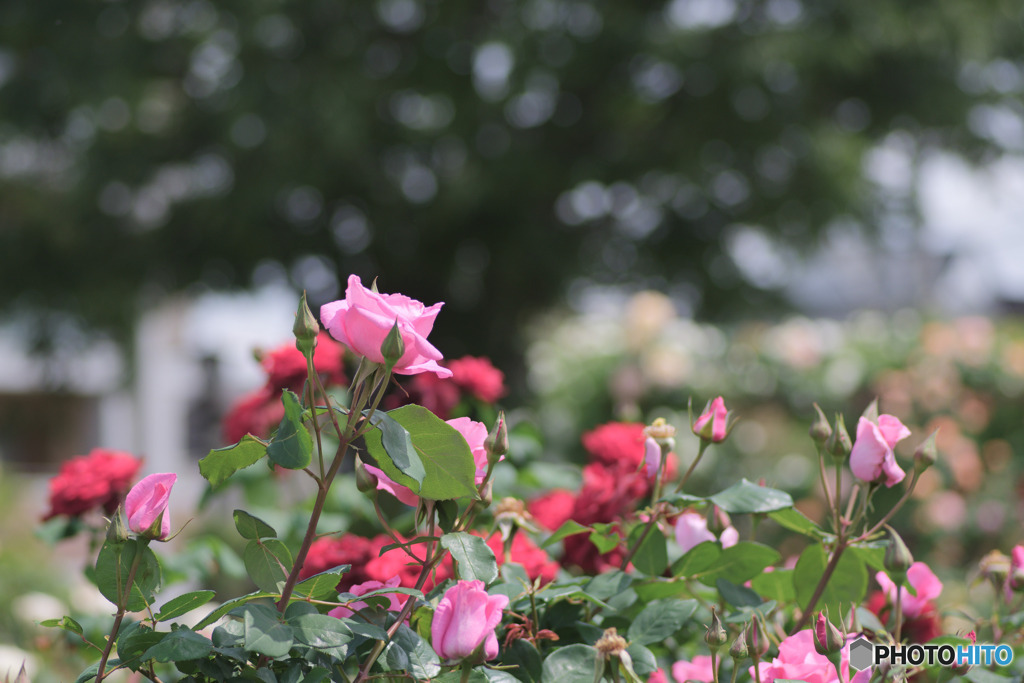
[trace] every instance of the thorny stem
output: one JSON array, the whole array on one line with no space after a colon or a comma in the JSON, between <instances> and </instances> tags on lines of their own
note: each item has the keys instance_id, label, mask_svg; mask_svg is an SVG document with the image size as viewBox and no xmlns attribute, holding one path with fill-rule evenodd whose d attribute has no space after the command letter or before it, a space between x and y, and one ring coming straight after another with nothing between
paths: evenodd
<instances>
[{"instance_id":1,"label":"thorny stem","mask_svg":"<svg viewBox=\"0 0 1024 683\"><path fill-rule=\"evenodd\" d=\"M144 545L139 541L141 547L137 547L130 567L125 586L121 586L115 619L109 637L100 658L95 679L97 683L101 683L104 677L104 671L125 613L138 566L140 562Z\"/></svg>"},{"instance_id":2,"label":"thorny stem","mask_svg":"<svg viewBox=\"0 0 1024 683\"><path fill-rule=\"evenodd\" d=\"M880 530L897 511L904 505L911 495L915 487L918 480L919 474L917 470L915 470L910 484L902 496L883 518L878 522L868 531L863 534L858 540L870 537Z\"/></svg>"}]
</instances>

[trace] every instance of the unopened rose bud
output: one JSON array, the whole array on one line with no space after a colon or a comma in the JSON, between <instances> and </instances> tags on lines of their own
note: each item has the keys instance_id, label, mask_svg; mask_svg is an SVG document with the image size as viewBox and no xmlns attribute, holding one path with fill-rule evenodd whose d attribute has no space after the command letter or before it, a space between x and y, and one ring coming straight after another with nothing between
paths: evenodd
<instances>
[{"instance_id":1,"label":"unopened rose bud","mask_svg":"<svg viewBox=\"0 0 1024 683\"><path fill-rule=\"evenodd\" d=\"M926 440L919 445L914 453L914 462L915 472L922 473L937 462L937 448L936 444L937 430L929 435Z\"/></svg>"},{"instance_id":2,"label":"unopened rose bud","mask_svg":"<svg viewBox=\"0 0 1024 683\"><path fill-rule=\"evenodd\" d=\"M730 420L731 412L727 410L723 398L719 396L707 404L704 410L693 423L691 427L693 433L703 441L710 443L718 443L724 440L731 430Z\"/></svg>"},{"instance_id":3,"label":"unopened rose bud","mask_svg":"<svg viewBox=\"0 0 1024 683\"><path fill-rule=\"evenodd\" d=\"M771 644L762 624L759 620L755 618L749 623L745 629L748 651L752 656L756 653L758 657L762 657L768 652Z\"/></svg>"},{"instance_id":4,"label":"unopened rose bud","mask_svg":"<svg viewBox=\"0 0 1024 683\"><path fill-rule=\"evenodd\" d=\"M952 672L957 675L964 676L968 673L972 666L969 662L958 662L950 667ZM965 637L969 640L972 645L976 644L977 641L976 632L971 630Z\"/></svg>"},{"instance_id":5,"label":"unopened rose bud","mask_svg":"<svg viewBox=\"0 0 1024 683\"><path fill-rule=\"evenodd\" d=\"M292 330L296 340L296 348L307 357L311 354L316 346L320 329L318 321L309 308L304 290L295 314L295 319Z\"/></svg>"},{"instance_id":6,"label":"unopened rose bud","mask_svg":"<svg viewBox=\"0 0 1024 683\"><path fill-rule=\"evenodd\" d=\"M712 504L708 512L707 519L707 527L716 537L720 537L725 530L731 527L731 519L728 514L717 505Z\"/></svg>"},{"instance_id":7,"label":"unopened rose bud","mask_svg":"<svg viewBox=\"0 0 1024 683\"><path fill-rule=\"evenodd\" d=\"M852 441L846 428L844 419L841 414L837 414L834 427L831 434L825 442L825 449L835 460L840 461L845 460L849 455L852 449Z\"/></svg>"},{"instance_id":8,"label":"unopened rose bud","mask_svg":"<svg viewBox=\"0 0 1024 683\"><path fill-rule=\"evenodd\" d=\"M743 629L731 646L729 650L729 654L731 658L737 661L743 660L749 656L749 649L746 637L746 629Z\"/></svg>"},{"instance_id":9,"label":"unopened rose bud","mask_svg":"<svg viewBox=\"0 0 1024 683\"><path fill-rule=\"evenodd\" d=\"M479 489L479 500L486 506L490 506L493 500L493 480L489 480Z\"/></svg>"},{"instance_id":10,"label":"unopened rose bud","mask_svg":"<svg viewBox=\"0 0 1024 683\"><path fill-rule=\"evenodd\" d=\"M356 457L354 468L357 488L360 492L365 493L376 492L378 483L378 478L368 471L360 458Z\"/></svg>"},{"instance_id":11,"label":"unopened rose bud","mask_svg":"<svg viewBox=\"0 0 1024 683\"><path fill-rule=\"evenodd\" d=\"M704 639L709 648L712 652L716 652L724 646L728 640L728 635L719 618L716 611L712 608L712 617L711 624L706 627L706 631Z\"/></svg>"},{"instance_id":12,"label":"unopened rose bud","mask_svg":"<svg viewBox=\"0 0 1024 683\"><path fill-rule=\"evenodd\" d=\"M485 439L484 446L488 456L488 462L491 464L497 463L508 452L509 446L507 426L504 412L500 410L497 420Z\"/></svg>"},{"instance_id":13,"label":"unopened rose bud","mask_svg":"<svg viewBox=\"0 0 1024 683\"><path fill-rule=\"evenodd\" d=\"M840 652L845 644L845 639L842 632L829 620L827 610L819 612L814 631L814 646L817 653L823 655L828 655Z\"/></svg>"},{"instance_id":14,"label":"unopened rose bud","mask_svg":"<svg viewBox=\"0 0 1024 683\"><path fill-rule=\"evenodd\" d=\"M381 344L380 351L386 365L390 369L401 359L405 352L405 344L400 331L397 319Z\"/></svg>"},{"instance_id":15,"label":"unopened rose bud","mask_svg":"<svg viewBox=\"0 0 1024 683\"><path fill-rule=\"evenodd\" d=\"M901 586L905 583L907 570L911 567L914 561L911 553L898 533L891 526L885 525L890 538L890 542L884 554L883 565L890 577L897 586Z\"/></svg>"},{"instance_id":16,"label":"unopened rose bud","mask_svg":"<svg viewBox=\"0 0 1024 683\"><path fill-rule=\"evenodd\" d=\"M826 417L819 406L815 403L813 406L816 413L816 417L809 430L809 434L813 441L821 448L832 434L832 429Z\"/></svg>"}]
</instances>

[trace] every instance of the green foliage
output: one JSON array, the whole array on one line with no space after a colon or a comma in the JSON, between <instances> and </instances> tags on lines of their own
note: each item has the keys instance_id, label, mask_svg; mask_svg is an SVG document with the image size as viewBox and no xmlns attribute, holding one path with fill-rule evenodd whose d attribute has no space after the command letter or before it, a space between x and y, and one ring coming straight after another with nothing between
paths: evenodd
<instances>
[{"instance_id":1,"label":"green foliage","mask_svg":"<svg viewBox=\"0 0 1024 683\"><path fill-rule=\"evenodd\" d=\"M440 544L448 550L457 564L458 577L465 580L478 580L483 581L485 585L494 582L499 575L494 553L484 539L464 532L446 534L441 537Z\"/></svg>"},{"instance_id":2,"label":"green foliage","mask_svg":"<svg viewBox=\"0 0 1024 683\"><path fill-rule=\"evenodd\" d=\"M208 480L212 486L217 487L224 483L230 476L239 470L253 465L267 454L267 443L247 433L237 444L222 448L213 450L199 462L199 469L202 476Z\"/></svg>"},{"instance_id":3,"label":"green foliage","mask_svg":"<svg viewBox=\"0 0 1024 683\"><path fill-rule=\"evenodd\" d=\"M133 539L123 543L104 543L98 555L93 578L102 595L115 604L122 604L130 611L142 611L153 603L154 597L161 584L161 573L159 563L154 553L145 542Z\"/></svg>"},{"instance_id":4,"label":"green foliage","mask_svg":"<svg viewBox=\"0 0 1024 683\"><path fill-rule=\"evenodd\" d=\"M398 469L390 453L384 448L380 429L374 430L365 436L367 448L383 471L396 482L407 486L423 498L435 500L444 500L476 495L474 459L466 442L459 432L425 408L415 405L408 405L388 412L388 417L403 428L410 436L410 440L394 439L392 448L400 448L406 462L413 463L417 460L422 464L424 473L422 482L417 481ZM384 426L390 430L394 427Z\"/></svg>"},{"instance_id":5,"label":"green foliage","mask_svg":"<svg viewBox=\"0 0 1024 683\"><path fill-rule=\"evenodd\" d=\"M831 614L845 614L853 604L859 604L866 594L868 583L868 574L864 562L854 553L847 551L841 557L818 602L808 610L813 611L828 608ZM807 606L819 581L823 576L828 560L824 548L819 544L808 545L801 555L793 573L793 580L798 602Z\"/></svg>"},{"instance_id":6,"label":"green foliage","mask_svg":"<svg viewBox=\"0 0 1024 683\"><path fill-rule=\"evenodd\" d=\"M285 412L276 432L267 447L267 456L271 461L280 466L289 469L303 469L311 464L313 444L312 438L304 423L302 406L297 396L289 390L283 390L281 398Z\"/></svg>"},{"instance_id":7,"label":"green foliage","mask_svg":"<svg viewBox=\"0 0 1024 683\"><path fill-rule=\"evenodd\" d=\"M233 517L235 526L242 538L252 540L267 538L275 538L278 534L272 527L256 517L243 510L237 509L233 513Z\"/></svg>"},{"instance_id":8,"label":"green foliage","mask_svg":"<svg viewBox=\"0 0 1024 683\"><path fill-rule=\"evenodd\" d=\"M292 558L290 552L285 544L275 539L249 541L245 549L244 560L246 569L251 579L261 590L273 593L280 593L284 585L292 565Z\"/></svg>"}]
</instances>

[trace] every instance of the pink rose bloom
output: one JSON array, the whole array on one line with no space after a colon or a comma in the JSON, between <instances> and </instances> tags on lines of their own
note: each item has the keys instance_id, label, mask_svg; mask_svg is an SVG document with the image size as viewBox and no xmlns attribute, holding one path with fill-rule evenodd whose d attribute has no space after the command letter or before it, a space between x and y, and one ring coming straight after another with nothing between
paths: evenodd
<instances>
[{"instance_id":1,"label":"pink rose bloom","mask_svg":"<svg viewBox=\"0 0 1024 683\"><path fill-rule=\"evenodd\" d=\"M475 475L475 480L478 485L482 482L488 468L487 455L484 443L488 435L488 429L483 423L475 421L467 417L461 417L445 421L446 423L456 429L465 439L471 450L476 468Z\"/></svg>"},{"instance_id":2,"label":"pink rose bloom","mask_svg":"<svg viewBox=\"0 0 1024 683\"><path fill-rule=\"evenodd\" d=\"M705 516L694 511L684 511L678 518L675 525L675 535L676 541L684 554L697 545L706 541L720 540L723 548L731 547L738 542L738 531L732 526L727 527L722 533L718 540L708 528Z\"/></svg>"},{"instance_id":3,"label":"pink rose bloom","mask_svg":"<svg viewBox=\"0 0 1024 683\"><path fill-rule=\"evenodd\" d=\"M420 302L400 294L378 294L362 286L359 276L349 275L345 299L321 306L321 320L332 336L358 354L378 363L385 363L380 347L393 327L397 323L405 348L404 352L394 366L394 373L409 375L431 372L442 378L451 377L452 372L437 363L444 357L427 339L442 303L426 307Z\"/></svg>"},{"instance_id":4,"label":"pink rose bloom","mask_svg":"<svg viewBox=\"0 0 1024 683\"><path fill-rule=\"evenodd\" d=\"M702 414L696 420L692 426L692 430L697 436L715 443L723 441L727 435L728 412L723 398L720 396L715 398ZM710 435L705 433L705 429L710 422Z\"/></svg>"},{"instance_id":5,"label":"pink rose bloom","mask_svg":"<svg viewBox=\"0 0 1024 683\"><path fill-rule=\"evenodd\" d=\"M659 668L650 675L648 679L647 683L669 683L663 669Z\"/></svg>"},{"instance_id":6,"label":"pink rose bloom","mask_svg":"<svg viewBox=\"0 0 1024 683\"><path fill-rule=\"evenodd\" d=\"M504 595L488 595L483 582L462 580L446 591L435 610L431 627L432 646L441 659L452 661L464 659L470 656L483 644L484 660L492 659L498 655L498 643L495 630L502 618L502 610L508 605L509 599Z\"/></svg>"},{"instance_id":7,"label":"pink rose bloom","mask_svg":"<svg viewBox=\"0 0 1024 683\"><path fill-rule=\"evenodd\" d=\"M840 667L843 675L837 674L835 667L826 656L818 654L815 650L813 632L807 628L783 640L779 647L779 655L770 662L760 662L759 669L761 683L772 683L777 679L801 681L805 683L869 683L872 672L871 667L859 672L851 679L849 675L849 644L842 650ZM754 667L749 667L750 677L755 677Z\"/></svg>"},{"instance_id":8,"label":"pink rose bloom","mask_svg":"<svg viewBox=\"0 0 1024 683\"><path fill-rule=\"evenodd\" d=\"M712 682L714 678L714 674L711 657L706 655L697 655L690 661L682 660L675 662L672 666L672 674L676 681L682 682L693 680L708 683Z\"/></svg>"},{"instance_id":9,"label":"pink rose bloom","mask_svg":"<svg viewBox=\"0 0 1024 683\"><path fill-rule=\"evenodd\" d=\"M903 614L907 618L916 618L933 608L933 601L941 595L943 584L924 562L914 562L907 571L907 581L917 594L912 596L905 587L900 588L901 609ZM895 605L896 595L896 587L893 581L883 572L877 572L875 578L891 603Z\"/></svg>"},{"instance_id":10,"label":"pink rose bloom","mask_svg":"<svg viewBox=\"0 0 1024 683\"><path fill-rule=\"evenodd\" d=\"M467 417L462 417L446 421L451 426L461 434L469 446L474 459L475 467L475 480L477 484L482 482L487 470L487 455L484 442L488 434L487 426L482 423L474 421ZM409 488L393 481L379 468L364 464L366 470L377 478L377 489L388 492L397 498L402 503L414 507L418 505L418 496Z\"/></svg>"},{"instance_id":11,"label":"pink rose bloom","mask_svg":"<svg viewBox=\"0 0 1024 683\"><path fill-rule=\"evenodd\" d=\"M910 430L906 427L894 416L884 414L879 416L877 425L864 417L859 418L855 442L850 453L850 468L854 475L863 481L872 482L879 480L884 473L886 486L891 487L903 480L905 473L896 462L893 449L898 442L911 434Z\"/></svg>"},{"instance_id":12,"label":"pink rose bloom","mask_svg":"<svg viewBox=\"0 0 1024 683\"><path fill-rule=\"evenodd\" d=\"M657 475L661 460L661 448L655 439L651 437L647 437L644 443L644 463L646 474L648 478L654 479Z\"/></svg>"},{"instance_id":13,"label":"pink rose bloom","mask_svg":"<svg viewBox=\"0 0 1024 683\"><path fill-rule=\"evenodd\" d=\"M357 596L361 596L369 592L383 588L399 587L401 579L397 575L383 583L379 581L371 580L352 586L348 591ZM352 616L356 610L364 609L368 607L367 603L363 601L356 601L348 604L348 606L341 605L329 611L328 615L340 618ZM391 593L386 595L390 603L387 609L394 612L398 612L402 609L403 601L399 599L399 594Z\"/></svg>"},{"instance_id":14,"label":"pink rose bloom","mask_svg":"<svg viewBox=\"0 0 1024 683\"><path fill-rule=\"evenodd\" d=\"M128 492L125 502L125 509L129 530L156 540L165 540L170 534L170 522L168 508L170 492L177 478L175 473L159 473L149 475L141 480ZM160 527L159 534L154 530L158 522Z\"/></svg>"}]
</instances>

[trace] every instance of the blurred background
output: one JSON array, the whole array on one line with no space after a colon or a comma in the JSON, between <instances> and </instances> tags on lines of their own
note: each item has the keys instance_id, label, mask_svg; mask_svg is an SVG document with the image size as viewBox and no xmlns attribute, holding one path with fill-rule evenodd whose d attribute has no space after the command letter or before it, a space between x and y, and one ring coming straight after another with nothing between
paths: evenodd
<instances>
[{"instance_id":1,"label":"blurred background","mask_svg":"<svg viewBox=\"0 0 1024 683\"><path fill-rule=\"evenodd\" d=\"M145 455L148 471L185 468L222 441L219 419L234 399L263 381L251 351L288 342L297 293L306 289L314 306L343 296L348 273L425 302L446 302L432 339L447 356L488 355L506 374L512 405L537 429L539 459L579 457L578 434L604 421L670 415L684 425L686 400L725 395L746 418L728 447L749 473L813 497L814 473L805 431L813 400L854 420L873 395L919 433L941 424L945 462L927 493L945 496L919 513L922 539L958 532L949 565L1015 538L1024 362L1024 335L1013 316L1024 303L1024 55L1021 5L1007 0L945 0L941 2L790 0L488 0L469 4L428 0L223 0L36 2L13 0L0 5L0 461L6 488L33 492L28 518L41 516L46 479L64 459L99 445ZM12 527L0 548L21 543Z\"/></svg>"}]
</instances>

